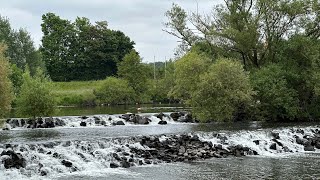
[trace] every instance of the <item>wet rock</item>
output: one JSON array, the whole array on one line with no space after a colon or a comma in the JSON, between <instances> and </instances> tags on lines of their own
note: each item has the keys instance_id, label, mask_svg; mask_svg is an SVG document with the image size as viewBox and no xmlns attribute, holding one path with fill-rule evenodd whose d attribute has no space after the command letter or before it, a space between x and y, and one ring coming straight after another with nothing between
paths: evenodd
<instances>
[{"instance_id":1,"label":"wet rock","mask_svg":"<svg viewBox=\"0 0 320 180\"><path fill-rule=\"evenodd\" d=\"M309 145L304 147L304 151L315 151L315 150L314 146Z\"/></svg>"},{"instance_id":2,"label":"wet rock","mask_svg":"<svg viewBox=\"0 0 320 180\"><path fill-rule=\"evenodd\" d=\"M84 127L87 126L87 123L83 121L80 123L80 126Z\"/></svg>"},{"instance_id":3,"label":"wet rock","mask_svg":"<svg viewBox=\"0 0 320 180\"><path fill-rule=\"evenodd\" d=\"M25 168L26 166L26 161L22 156L20 153L15 153L15 152L11 150L5 151L4 149L1 154L1 158L5 168L7 169L12 168L17 168L17 169L21 168Z\"/></svg>"},{"instance_id":4,"label":"wet rock","mask_svg":"<svg viewBox=\"0 0 320 180\"><path fill-rule=\"evenodd\" d=\"M280 137L279 133L275 132L271 132L271 136L275 139L280 139Z\"/></svg>"},{"instance_id":5,"label":"wet rock","mask_svg":"<svg viewBox=\"0 0 320 180\"><path fill-rule=\"evenodd\" d=\"M62 160L61 162L64 166L68 167L72 167L72 162L66 160Z\"/></svg>"},{"instance_id":6,"label":"wet rock","mask_svg":"<svg viewBox=\"0 0 320 180\"><path fill-rule=\"evenodd\" d=\"M153 115L156 117L160 119L161 120L163 120L163 116L164 118L165 116L162 112L158 114Z\"/></svg>"},{"instance_id":7,"label":"wet rock","mask_svg":"<svg viewBox=\"0 0 320 180\"><path fill-rule=\"evenodd\" d=\"M96 125L100 124L101 121L99 117L95 116L94 115L94 120Z\"/></svg>"},{"instance_id":8,"label":"wet rock","mask_svg":"<svg viewBox=\"0 0 320 180\"><path fill-rule=\"evenodd\" d=\"M90 118L86 116L82 116L81 119L85 119L83 120Z\"/></svg>"},{"instance_id":9,"label":"wet rock","mask_svg":"<svg viewBox=\"0 0 320 180\"><path fill-rule=\"evenodd\" d=\"M125 168L129 168L130 167L130 163L125 160L124 159L121 163L121 167Z\"/></svg>"},{"instance_id":10,"label":"wet rock","mask_svg":"<svg viewBox=\"0 0 320 180\"><path fill-rule=\"evenodd\" d=\"M137 124L141 124L145 125L150 123L152 121L150 119L146 117L142 117L138 115L135 115L132 120L133 123Z\"/></svg>"},{"instance_id":11,"label":"wet rock","mask_svg":"<svg viewBox=\"0 0 320 180\"><path fill-rule=\"evenodd\" d=\"M106 126L106 120L105 122L104 120L100 122L101 125Z\"/></svg>"},{"instance_id":12,"label":"wet rock","mask_svg":"<svg viewBox=\"0 0 320 180\"><path fill-rule=\"evenodd\" d=\"M6 123L3 129L1 129L7 131L12 129L11 125L7 123Z\"/></svg>"},{"instance_id":13,"label":"wet rock","mask_svg":"<svg viewBox=\"0 0 320 180\"><path fill-rule=\"evenodd\" d=\"M44 123L45 121L45 123L44 127L47 128L54 128L55 126L54 120L51 116L50 118L45 118Z\"/></svg>"},{"instance_id":14,"label":"wet rock","mask_svg":"<svg viewBox=\"0 0 320 180\"><path fill-rule=\"evenodd\" d=\"M167 121L161 120L161 122L160 120L158 124L162 125L166 125L167 123Z\"/></svg>"},{"instance_id":15,"label":"wet rock","mask_svg":"<svg viewBox=\"0 0 320 180\"><path fill-rule=\"evenodd\" d=\"M272 143L269 148L273 150L277 150L277 144L276 143Z\"/></svg>"},{"instance_id":16,"label":"wet rock","mask_svg":"<svg viewBox=\"0 0 320 180\"><path fill-rule=\"evenodd\" d=\"M114 162L111 162L110 164L110 168L118 168L119 166L120 165Z\"/></svg>"},{"instance_id":17,"label":"wet rock","mask_svg":"<svg viewBox=\"0 0 320 180\"><path fill-rule=\"evenodd\" d=\"M182 115L178 112L174 112L170 114L170 117L175 121L177 121L181 116Z\"/></svg>"},{"instance_id":18,"label":"wet rock","mask_svg":"<svg viewBox=\"0 0 320 180\"><path fill-rule=\"evenodd\" d=\"M115 125L125 125L125 123L124 122L120 120L120 121L113 122L112 124Z\"/></svg>"},{"instance_id":19,"label":"wet rock","mask_svg":"<svg viewBox=\"0 0 320 180\"><path fill-rule=\"evenodd\" d=\"M65 123L62 119L56 118L55 119L55 126L65 126L66 124Z\"/></svg>"},{"instance_id":20,"label":"wet rock","mask_svg":"<svg viewBox=\"0 0 320 180\"><path fill-rule=\"evenodd\" d=\"M260 143L260 142L261 141L257 140L252 141L257 145L261 144Z\"/></svg>"}]
</instances>

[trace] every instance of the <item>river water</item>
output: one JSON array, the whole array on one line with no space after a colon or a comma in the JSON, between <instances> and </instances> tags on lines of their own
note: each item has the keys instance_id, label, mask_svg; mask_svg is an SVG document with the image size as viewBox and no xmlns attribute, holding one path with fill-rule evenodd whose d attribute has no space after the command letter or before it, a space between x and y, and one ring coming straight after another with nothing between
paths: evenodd
<instances>
[{"instance_id":1,"label":"river water","mask_svg":"<svg viewBox=\"0 0 320 180\"><path fill-rule=\"evenodd\" d=\"M93 124L86 127L75 126L82 120L77 117L65 117L66 126L49 129L29 129L21 127L14 128L10 131L0 131L0 152L5 149L5 144L10 144L27 159L27 167L18 169L5 169L1 163L0 170L0 179L63 179L95 180L110 179L119 180L123 179L130 180L150 179L159 180L183 180L236 179L320 179L320 151L310 152L305 152L302 146L293 142L293 135L299 135L293 129L301 128L307 134L318 127L318 123L292 124L294 123L275 124L255 122L198 124L178 123L168 119L168 125L158 125L155 117L150 118L155 122L148 125L137 125L127 124L123 126L98 126ZM259 155L252 155L241 157L214 158L189 162L163 163L148 165L138 165L133 167L112 169L109 165L111 160L109 154L117 148L125 148L124 144L136 145L137 143L126 140L130 137L146 135L186 134L189 133L198 134L203 141L210 141L215 144L220 142L214 134L222 134L228 138L228 144L241 144L257 151ZM281 148L274 150L269 149L271 141L270 132L275 131L279 133L281 137L279 141L288 147L293 153L284 153ZM51 152L59 153L61 158L69 160L77 167L77 171L73 171L61 165L61 159L53 158ZM45 169L48 175L44 176L39 175L40 168ZM253 144L252 140L261 140L260 145ZM53 143L54 147L48 147L43 144ZM82 153L81 157L86 157L86 161L80 158L78 153ZM109 117L101 115L101 119ZM91 153L96 154L94 158ZM150 114L143 114L150 117Z\"/></svg>"}]
</instances>

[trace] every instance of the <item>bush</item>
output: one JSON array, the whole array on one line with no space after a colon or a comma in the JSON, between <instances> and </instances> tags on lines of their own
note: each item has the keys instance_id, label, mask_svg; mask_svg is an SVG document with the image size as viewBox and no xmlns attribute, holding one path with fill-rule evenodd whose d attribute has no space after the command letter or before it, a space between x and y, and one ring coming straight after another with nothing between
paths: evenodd
<instances>
[{"instance_id":1,"label":"bush","mask_svg":"<svg viewBox=\"0 0 320 180\"><path fill-rule=\"evenodd\" d=\"M236 118L235 116L238 112L238 110L243 108L243 106L247 106L252 100L253 91L251 87L248 74L246 74L242 66L239 62L227 59L218 59L214 64L209 67L209 71L200 76L200 80L195 91L194 90L191 103L193 108L194 113L202 122L210 120L223 121L228 121L232 120Z\"/></svg>"},{"instance_id":2,"label":"bush","mask_svg":"<svg viewBox=\"0 0 320 180\"><path fill-rule=\"evenodd\" d=\"M258 109L263 118L268 120L294 119L298 113L299 108L299 104L298 95L295 89L292 88L286 79L291 79L295 75L290 75L289 73L282 69L280 65L272 64L265 67L254 73L251 77L252 86L257 93L255 97L257 104Z\"/></svg>"},{"instance_id":3,"label":"bush","mask_svg":"<svg viewBox=\"0 0 320 180\"><path fill-rule=\"evenodd\" d=\"M101 86L94 91L94 94L98 100L102 103L111 104L123 104L131 102L134 98L134 92L133 88L131 88L126 80L118 78L112 77L108 77L101 85Z\"/></svg>"},{"instance_id":4,"label":"bush","mask_svg":"<svg viewBox=\"0 0 320 180\"><path fill-rule=\"evenodd\" d=\"M55 109L56 102L52 93L52 89L51 84L48 78L44 75L42 71L38 70L35 76L31 77L28 68L23 75L24 81L21 88L20 93L17 99L17 114L21 116L29 116L35 118L39 116L49 116L54 113Z\"/></svg>"}]
</instances>

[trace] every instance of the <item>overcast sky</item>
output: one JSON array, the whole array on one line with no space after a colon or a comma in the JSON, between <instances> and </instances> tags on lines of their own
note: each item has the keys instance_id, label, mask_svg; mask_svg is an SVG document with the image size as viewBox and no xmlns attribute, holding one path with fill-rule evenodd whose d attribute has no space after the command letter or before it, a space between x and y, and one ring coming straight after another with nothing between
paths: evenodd
<instances>
[{"instance_id":1,"label":"overcast sky","mask_svg":"<svg viewBox=\"0 0 320 180\"><path fill-rule=\"evenodd\" d=\"M199 8L199 13L208 13L215 4L222 0L115 0L29 0L6 0L1 2L0 14L9 18L12 26L16 29L21 27L26 29L31 35L36 45L40 45L42 34L40 25L42 14L49 12L55 13L61 17L73 21L77 16L89 18L92 22L99 21L107 21L111 29L121 30L136 43L135 48L139 51L145 62L152 62L154 55L157 61L164 61L165 57L168 59L173 57L174 50L177 46L179 40L162 31L164 22L166 22L165 12L170 9L173 2L178 4L184 8L188 13L197 11L197 1Z\"/></svg>"}]
</instances>

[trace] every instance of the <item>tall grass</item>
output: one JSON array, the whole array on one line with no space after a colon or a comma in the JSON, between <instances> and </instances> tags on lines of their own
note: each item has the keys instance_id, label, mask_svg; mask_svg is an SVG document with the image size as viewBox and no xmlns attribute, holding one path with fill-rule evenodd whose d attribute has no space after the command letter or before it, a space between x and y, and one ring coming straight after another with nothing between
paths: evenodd
<instances>
[{"instance_id":1,"label":"tall grass","mask_svg":"<svg viewBox=\"0 0 320 180\"><path fill-rule=\"evenodd\" d=\"M100 86L103 81L101 80L97 80L99 81L82 81L62 82L53 82L53 93L57 99L58 103L58 105L63 106L78 106L86 104L90 104L94 103L95 99L95 97L93 93L94 89L96 89Z\"/></svg>"}]
</instances>

